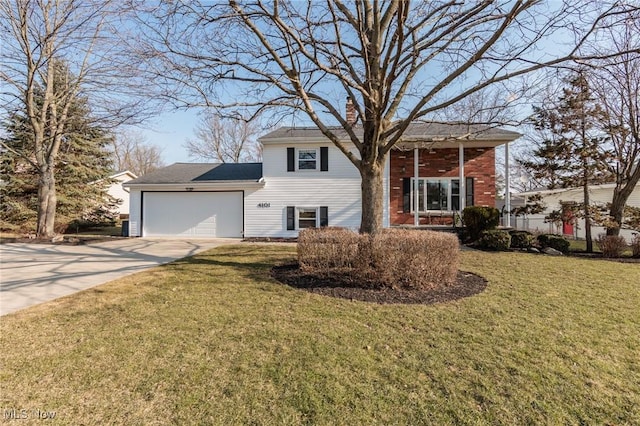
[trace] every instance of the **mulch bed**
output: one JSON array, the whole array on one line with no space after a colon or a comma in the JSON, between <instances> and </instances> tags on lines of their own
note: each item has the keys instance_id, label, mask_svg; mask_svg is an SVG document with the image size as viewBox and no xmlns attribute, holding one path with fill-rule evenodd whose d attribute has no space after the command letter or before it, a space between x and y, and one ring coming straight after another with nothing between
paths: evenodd
<instances>
[{"instance_id":1,"label":"mulch bed","mask_svg":"<svg viewBox=\"0 0 640 426\"><path fill-rule=\"evenodd\" d=\"M286 264L272 268L272 276L278 281L295 288L327 296L383 304L429 304L440 303L459 299L480 293L486 288L487 282L483 277L467 272L459 271L456 282L451 285L429 290L396 289L384 287L375 282L366 282L362 280L357 280L345 275L320 276L304 272L299 269L298 264Z\"/></svg>"}]
</instances>

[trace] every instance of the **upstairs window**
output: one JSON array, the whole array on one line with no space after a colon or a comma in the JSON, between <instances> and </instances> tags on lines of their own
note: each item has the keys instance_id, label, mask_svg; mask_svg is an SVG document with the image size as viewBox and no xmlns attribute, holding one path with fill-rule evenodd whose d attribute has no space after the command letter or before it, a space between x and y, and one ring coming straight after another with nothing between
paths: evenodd
<instances>
[{"instance_id":1,"label":"upstairs window","mask_svg":"<svg viewBox=\"0 0 640 426\"><path fill-rule=\"evenodd\" d=\"M321 147L318 149L288 147L287 150L287 172L294 172L298 170L308 170L312 171L319 170L326 173L329 169L329 147Z\"/></svg>"},{"instance_id":2,"label":"upstairs window","mask_svg":"<svg viewBox=\"0 0 640 426\"><path fill-rule=\"evenodd\" d=\"M317 170L317 151L314 149L298 149L298 170Z\"/></svg>"}]
</instances>

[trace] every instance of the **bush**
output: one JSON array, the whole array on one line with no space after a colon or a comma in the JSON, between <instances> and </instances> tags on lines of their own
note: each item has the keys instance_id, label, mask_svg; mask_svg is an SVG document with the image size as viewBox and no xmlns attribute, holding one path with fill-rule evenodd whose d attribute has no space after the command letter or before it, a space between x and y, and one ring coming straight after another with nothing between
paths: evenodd
<instances>
[{"instance_id":1,"label":"bush","mask_svg":"<svg viewBox=\"0 0 640 426\"><path fill-rule=\"evenodd\" d=\"M298 263L303 270L310 271L331 271L348 269L353 268L356 264L358 256L360 237L356 232L343 228L331 227L333 228L315 228L305 229L300 232L298 238Z\"/></svg>"},{"instance_id":2,"label":"bush","mask_svg":"<svg viewBox=\"0 0 640 426\"><path fill-rule=\"evenodd\" d=\"M478 241L478 246L484 250L501 251L505 251L509 249L511 245L512 236L506 231L500 230L490 230L483 232L481 237Z\"/></svg>"},{"instance_id":3,"label":"bush","mask_svg":"<svg viewBox=\"0 0 640 426\"><path fill-rule=\"evenodd\" d=\"M402 230L386 230L375 235L361 235L346 229L328 228L301 230L298 239L298 258L301 269L320 275L335 274L347 274L357 282L374 282L380 286L425 289L439 287L456 281L459 259L459 242L456 235L432 231Z\"/></svg>"},{"instance_id":4,"label":"bush","mask_svg":"<svg viewBox=\"0 0 640 426\"><path fill-rule=\"evenodd\" d=\"M531 232L525 231L510 231L511 239L511 248L529 248L534 244L535 238Z\"/></svg>"},{"instance_id":5,"label":"bush","mask_svg":"<svg viewBox=\"0 0 640 426\"><path fill-rule=\"evenodd\" d=\"M622 254L627 247L624 237L620 236L609 236L605 234L600 234L596 239L596 243L602 252L604 258L616 258L621 257Z\"/></svg>"},{"instance_id":6,"label":"bush","mask_svg":"<svg viewBox=\"0 0 640 426\"><path fill-rule=\"evenodd\" d=\"M386 287L395 287L423 289L435 288L455 282L459 264L459 242L456 235L441 232L431 231L401 230L386 230L370 238L371 243L370 250L372 262L373 272Z\"/></svg>"},{"instance_id":7,"label":"bush","mask_svg":"<svg viewBox=\"0 0 640 426\"><path fill-rule=\"evenodd\" d=\"M570 243L567 239L562 236L554 234L542 234L537 237L538 242L543 249L549 247L557 250L563 253L567 253L569 251Z\"/></svg>"},{"instance_id":8,"label":"bush","mask_svg":"<svg viewBox=\"0 0 640 426\"><path fill-rule=\"evenodd\" d=\"M498 226L500 218L500 213L498 209L489 207L471 206L465 208L462 213L464 225L472 242L475 241L481 237L483 231L494 229Z\"/></svg>"},{"instance_id":9,"label":"bush","mask_svg":"<svg viewBox=\"0 0 640 426\"><path fill-rule=\"evenodd\" d=\"M634 236L631 242L632 256L635 258L640 258L640 234L634 234Z\"/></svg>"}]
</instances>

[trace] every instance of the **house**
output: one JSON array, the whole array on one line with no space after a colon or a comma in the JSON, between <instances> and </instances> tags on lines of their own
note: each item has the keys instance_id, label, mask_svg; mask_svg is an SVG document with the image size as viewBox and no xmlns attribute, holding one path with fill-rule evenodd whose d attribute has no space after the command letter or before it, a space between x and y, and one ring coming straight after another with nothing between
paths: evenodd
<instances>
[{"instance_id":1,"label":"house","mask_svg":"<svg viewBox=\"0 0 640 426\"><path fill-rule=\"evenodd\" d=\"M107 189L107 194L114 199L122 201L117 207L118 212L121 217L129 215L129 191L123 187L123 184L137 178L135 174L127 170L128 171L120 171L109 176L109 179L113 181Z\"/></svg>"},{"instance_id":2,"label":"house","mask_svg":"<svg viewBox=\"0 0 640 426\"><path fill-rule=\"evenodd\" d=\"M263 146L263 162L250 164L205 164L177 163L123 184L130 190L130 214L129 231L131 236L182 237L296 237L300 229L323 226L336 226L359 229L361 216L361 180L359 172L346 156L315 127L284 127L262 136L259 140ZM415 123L409 126L402 139L389 154L384 173L383 226L439 224L451 223L454 213L469 205L495 206L495 148L519 138L518 133L500 129L450 124ZM358 153L343 129L335 128L335 132L352 152ZM354 126L355 133L362 132L360 126Z\"/></svg>"},{"instance_id":3,"label":"house","mask_svg":"<svg viewBox=\"0 0 640 426\"><path fill-rule=\"evenodd\" d=\"M515 220L516 228L542 232L559 233L576 238L585 238L584 219L573 219L569 213L563 215L565 219L562 223L555 224L551 223L545 223L545 217L554 211L568 212L568 208L573 204L581 204L584 199L583 188L567 188L547 190L535 190L511 195L526 204L526 199L535 195L541 195L545 210L539 214L531 215ZM589 187L590 200L592 204L604 206L612 201L615 184L609 184L593 185ZM627 201L627 205L640 208L640 183L638 183ZM592 234L594 238L605 231L604 227L592 226ZM629 242L632 237L632 231L623 229L619 233Z\"/></svg>"}]
</instances>

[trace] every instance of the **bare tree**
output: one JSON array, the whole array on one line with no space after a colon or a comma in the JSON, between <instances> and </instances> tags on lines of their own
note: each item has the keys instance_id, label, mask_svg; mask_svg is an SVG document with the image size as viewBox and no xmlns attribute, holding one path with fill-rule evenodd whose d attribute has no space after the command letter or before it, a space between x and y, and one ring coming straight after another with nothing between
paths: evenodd
<instances>
[{"instance_id":1,"label":"bare tree","mask_svg":"<svg viewBox=\"0 0 640 426\"><path fill-rule=\"evenodd\" d=\"M612 160L607 163L610 174L616 178L612 201L609 208L609 219L606 224L608 235L619 235L620 228L624 223L624 212L627 201L640 179L640 54L626 53L611 60L592 61L590 71L585 74L593 90L597 96L602 109L601 122L602 130L610 137L610 148L612 152ZM615 51L625 51L640 39L640 16L635 19L628 19L620 25L610 28L606 34L608 43L602 41L591 49L600 54Z\"/></svg>"},{"instance_id":2,"label":"bare tree","mask_svg":"<svg viewBox=\"0 0 640 426\"><path fill-rule=\"evenodd\" d=\"M35 155L25 158L37 171L39 177L37 232L38 237L53 236L57 201L55 164L57 156L66 139L65 133L70 119L69 109L81 92L91 100L92 119L103 124L126 121L140 112L125 101L124 93L129 97L136 79L130 72L135 70L134 64L122 64L115 35L123 32L122 11L118 2L106 0L0 0L0 32L2 36L0 79L2 83L0 106L8 115L17 110L25 110Z\"/></svg>"},{"instance_id":3,"label":"bare tree","mask_svg":"<svg viewBox=\"0 0 640 426\"><path fill-rule=\"evenodd\" d=\"M146 174L164 166L165 165L162 159L162 149L155 145L148 143L143 135L130 131L120 131L113 139L113 148L112 153L116 168L121 171L128 170L139 176Z\"/></svg>"},{"instance_id":4,"label":"bare tree","mask_svg":"<svg viewBox=\"0 0 640 426\"><path fill-rule=\"evenodd\" d=\"M261 151L256 138L262 129L254 122L232 118L224 118L217 115L207 115L202 117L194 131L195 139L188 139L184 145L188 152L190 157L202 160L210 160L225 163L254 162L261 160Z\"/></svg>"},{"instance_id":5,"label":"bare tree","mask_svg":"<svg viewBox=\"0 0 640 426\"><path fill-rule=\"evenodd\" d=\"M340 0L297 2L256 0L248 2L230 0L226 3L164 2L155 12L156 22L144 14L146 41L139 42L148 60L155 60L156 80L172 90L164 94L178 104L214 106L223 109L250 110L257 114L269 108L288 115L302 112L354 164L361 174L362 204L361 232L374 233L382 228L383 169L389 151L403 136L411 122L430 118L435 113L495 84L504 84L533 72L577 58L579 47L612 19L638 7L633 5L572 2L548 4L535 0L471 2L441 1L418 2L402 1L376 2L366 0L344 3ZM353 127L341 113L345 98L353 100L359 124ZM566 45L547 43L553 37L571 41ZM352 152L344 142L346 137L358 151Z\"/></svg>"}]
</instances>

